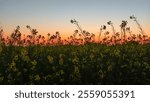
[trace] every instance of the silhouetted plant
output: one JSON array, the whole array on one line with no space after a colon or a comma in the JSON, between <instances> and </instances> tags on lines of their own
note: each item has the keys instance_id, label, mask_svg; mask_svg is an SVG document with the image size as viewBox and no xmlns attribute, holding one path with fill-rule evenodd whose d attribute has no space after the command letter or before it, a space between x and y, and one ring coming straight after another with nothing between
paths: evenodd
<instances>
[{"instance_id":1,"label":"silhouetted plant","mask_svg":"<svg viewBox=\"0 0 150 102\"><path fill-rule=\"evenodd\" d=\"M130 19L133 19L137 24L138 25L141 32L140 34L132 34L130 27L127 27L127 21L123 20L120 26L121 28L121 33L115 31L113 24L111 21L107 22L107 24L111 26L113 31L113 35L111 36L109 35L109 31L106 31L106 25L102 25L100 28L100 31L97 39L95 39L95 34L89 32L85 30L82 30L81 25L80 27L78 23L75 19L70 21L72 23L76 25L78 29L74 31L73 35L67 38L69 39L65 40L67 39L62 40L59 32L56 32L56 33L52 35L49 33L47 35L47 37L46 37L42 35L37 35L38 31L35 29L33 29L28 25L25 27L31 31L31 35L27 35L23 34L23 36L20 31L20 26L17 26L11 35L11 36L2 37L3 33L4 35L2 27L1 29L0 27L0 43L6 45L20 45L24 46L35 45L61 45L66 44L77 45L91 43L96 43L98 39L98 44L99 43L100 43L108 45L121 44L126 43L129 41L135 41L141 44L148 43L150 43L150 37L144 35L142 27L141 27L136 18L137 17L131 16L130 15ZM101 38L102 33L104 36ZM128 36L127 34L129 34L129 38ZM103 39L102 40L102 41L99 40ZM121 39L120 37L121 34Z\"/></svg>"},{"instance_id":2,"label":"silhouetted plant","mask_svg":"<svg viewBox=\"0 0 150 102\"><path fill-rule=\"evenodd\" d=\"M11 35L12 40L12 44L16 44L17 46L19 44L20 46L21 37L20 26L17 26L13 33Z\"/></svg>"},{"instance_id":3,"label":"silhouetted plant","mask_svg":"<svg viewBox=\"0 0 150 102\"><path fill-rule=\"evenodd\" d=\"M126 37L126 27L128 22L124 20L122 20L122 22L120 26L121 28L121 39L125 41Z\"/></svg>"},{"instance_id":4,"label":"silhouetted plant","mask_svg":"<svg viewBox=\"0 0 150 102\"><path fill-rule=\"evenodd\" d=\"M127 26L126 30L129 34L131 38L132 35L132 32L129 26L128 28Z\"/></svg>"},{"instance_id":5,"label":"silhouetted plant","mask_svg":"<svg viewBox=\"0 0 150 102\"><path fill-rule=\"evenodd\" d=\"M106 23L112 27L113 35L115 35L116 31L115 33L115 29L112 22L110 21Z\"/></svg>"},{"instance_id":6,"label":"silhouetted plant","mask_svg":"<svg viewBox=\"0 0 150 102\"><path fill-rule=\"evenodd\" d=\"M83 43L87 43L91 42L93 36L92 35L92 34L85 30L82 30L81 26L79 26L78 22L74 19L75 20L71 20L70 22L76 25L78 29L78 30L77 31L76 29L74 34L72 34L74 35L69 38L72 39L73 44L74 43L78 43L75 41L79 39L76 39L76 36L78 32L79 29L79 31L80 31L83 36ZM79 36L81 37L80 33ZM92 36L92 37L91 38L91 36Z\"/></svg>"},{"instance_id":7,"label":"silhouetted plant","mask_svg":"<svg viewBox=\"0 0 150 102\"><path fill-rule=\"evenodd\" d=\"M140 32L143 36L144 34L144 32L140 24L137 19L137 16L136 18L133 14L131 17L130 15L130 19L133 19L136 23L137 24L139 29L140 29Z\"/></svg>"},{"instance_id":8,"label":"silhouetted plant","mask_svg":"<svg viewBox=\"0 0 150 102\"><path fill-rule=\"evenodd\" d=\"M83 34L83 30L82 30L81 26L79 26L78 22L74 19L75 20L71 20L70 22L76 25L79 30L80 30L81 34Z\"/></svg>"},{"instance_id":9,"label":"silhouetted plant","mask_svg":"<svg viewBox=\"0 0 150 102\"><path fill-rule=\"evenodd\" d=\"M1 26L0 29L0 47L2 43L2 37L3 39L2 35L3 37L3 30Z\"/></svg>"},{"instance_id":10,"label":"silhouetted plant","mask_svg":"<svg viewBox=\"0 0 150 102\"><path fill-rule=\"evenodd\" d=\"M99 35L98 38L98 42L100 43L101 36L103 31L106 30L106 26L104 25L102 25L100 29Z\"/></svg>"},{"instance_id":11,"label":"silhouetted plant","mask_svg":"<svg viewBox=\"0 0 150 102\"><path fill-rule=\"evenodd\" d=\"M37 35L38 31L36 29L32 29L29 25L25 26L31 31L33 42L35 41L35 36Z\"/></svg>"}]
</instances>

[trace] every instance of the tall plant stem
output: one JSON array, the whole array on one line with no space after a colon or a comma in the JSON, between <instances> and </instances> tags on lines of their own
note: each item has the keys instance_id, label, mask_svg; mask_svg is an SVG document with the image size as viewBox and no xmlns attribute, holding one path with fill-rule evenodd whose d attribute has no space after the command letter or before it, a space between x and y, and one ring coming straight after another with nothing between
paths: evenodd
<instances>
[{"instance_id":1,"label":"tall plant stem","mask_svg":"<svg viewBox=\"0 0 150 102\"><path fill-rule=\"evenodd\" d=\"M137 20L136 18L135 21L138 26L140 30L142 35L144 35L144 32L141 26Z\"/></svg>"},{"instance_id":2,"label":"tall plant stem","mask_svg":"<svg viewBox=\"0 0 150 102\"><path fill-rule=\"evenodd\" d=\"M102 32L102 31L101 29L98 37L98 43L100 43L100 39Z\"/></svg>"},{"instance_id":3,"label":"tall plant stem","mask_svg":"<svg viewBox=\"0 0 150 102\"><path fill-rule=\"evenodd\" d=\"M112 23L111 25L114 36L116 32L115 33L115 29Z\"/></svg>"},{"instance_id":4,"label":"tall plant stem","mask_svg":"<svg viewBox=\"0 0 150 102\"><path fill-rule=\"evenodd\" d=\"M78 23L76 23L77 28L78 28L82 35L83 35L83 31L81 27L81 25L80 27Z\"/></svg>"}]
</instances>

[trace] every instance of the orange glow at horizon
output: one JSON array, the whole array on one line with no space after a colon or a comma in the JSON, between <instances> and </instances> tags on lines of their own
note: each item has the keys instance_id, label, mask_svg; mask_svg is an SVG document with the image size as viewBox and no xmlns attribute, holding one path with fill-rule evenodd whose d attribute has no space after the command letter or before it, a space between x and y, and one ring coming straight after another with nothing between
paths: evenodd
<instances>
[{"instance_id":1,"label":"orange glow at horizon","mask_svg":"<svg viewBox=\"0 0 150 102\"><path fill-rule=\"evenodd\" d=\"M38 33L38 35L42 35L46 37L47 37L47 35L49 32L51 36L52 35L56 33L57 31L59 32L61 37L63 38L61 39L66 39L72 35L73 35L74 31L75 29L76 31L76 27L74 25L71 27L67 27L67 26L63 28L60 27L58 30L56 28L44 27L45 28L40 27L42 28L38 27L36 28L32 27L33 29L37 29ZM89 31L91 33L95 34L95 38L97 39L100 31L99 32L100 27L93 26L93 27L94 28L90 27L85 28L88 29L85 31ZM5 37L6 36L10 36L13 31L14 31L15 27L9 27L11 28L5 27L3 27ZM27 26L23 27L21 25L20 30L20 31L22 34L22 35L26 34L24 35L29 35L31 34L30 30L25 27ZM140 34L140 31L137 26L136 27L132 28L134 27L131 27L132 33L135 34ZM149 27L145 27L144 25L143 29L145 34L149 36L150 38L150 31ZM110 36L113 35L111 27L107 26L107 30L105 30L110 32L110 34L109 34ZM118 28L115 28L116 32L120 32L119 26ZM101 36L103 37L103 32Z\"/></svg>"}]
</instances>

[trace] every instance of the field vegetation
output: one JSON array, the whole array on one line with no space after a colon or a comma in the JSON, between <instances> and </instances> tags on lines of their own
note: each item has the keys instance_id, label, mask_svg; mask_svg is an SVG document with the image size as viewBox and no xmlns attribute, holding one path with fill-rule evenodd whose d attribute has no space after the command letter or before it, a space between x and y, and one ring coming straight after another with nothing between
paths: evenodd
<instances>
[{"instance_id":1,"label":"field vegetation","mask_svg":"<svg viewBox=\"0 0 150 102\"><path fill-rule=\"evenodd\" d=\"M117 32L114 27L112 21L108 21L107 25L101 25L99 35L97 36L94 34L82 29L78 22L75 19L70 22L78 27L71 36L66 39L62 39L59 31L52 35L48 32L47 36L38 35L37 29L32 29L29 25L25 26L31 31L31 35L23 35L20 31L20 26L17 26L16 28L10 36L4 37L2 27L0 30L0 84L63 84L94 84L98 85L115 84L128 84L126 85L135 84L150 84L150 39L144 32L136 17L134 15L129 18L136 23L139 29L139 34L133 34L131 29L127 26L128 22L123 19L120 26L120 32ZM107 31L107 26L111 26L113 34L111 37L109 31Z\"/></svg>"}]
</instances>

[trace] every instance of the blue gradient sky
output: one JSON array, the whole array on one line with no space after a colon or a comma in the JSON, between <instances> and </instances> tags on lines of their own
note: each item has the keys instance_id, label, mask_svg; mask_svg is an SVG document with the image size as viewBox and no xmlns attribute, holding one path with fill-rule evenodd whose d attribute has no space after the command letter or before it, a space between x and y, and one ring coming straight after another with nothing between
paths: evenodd
<instances>
[{"instance_id":1,"label":"blue gradient sky","mask_svg":"<svg viewBox=\"0 0 150 102\"><path fill-rule=\"evenodd\" d=\"M76 28L73 24L70 23L70 19L74 19L78 20L83 29L84 29L90 32L97 34L99 31L100 26L107 23L107 21L111 20L114 24L115 27L118 32L119 30L119 26L122 20L126 20L130 23L127 24L133 29L133 32L138 33L138 31L137 27L133 21L129 19L129 16L134 14L138 19L140 23L144 29L145 33L150 33L150 0L0 0L0 26L2 26L5 32L5 33L9 35L14 29L17 25L21 25L21 31L24 33L29 33L28 29L26 29L26 25L30 25L33 28L39 29L38 30L40 34L45 34L49 33L53 34L56 30L63 34L63 36L67 36L71 35ZM109 28L107 29L111 31L111 27L107 27Z\"/></svg>"}]
</instances>

